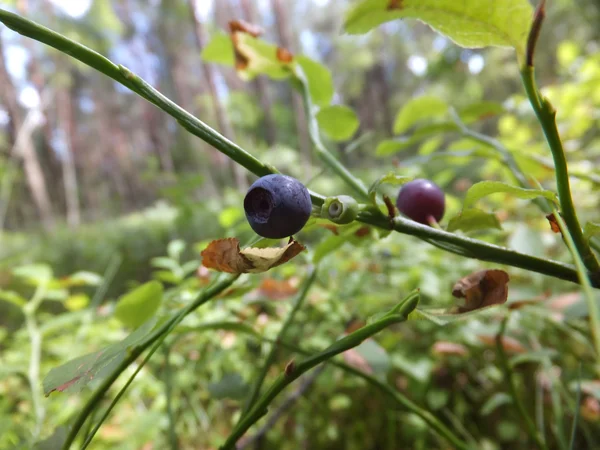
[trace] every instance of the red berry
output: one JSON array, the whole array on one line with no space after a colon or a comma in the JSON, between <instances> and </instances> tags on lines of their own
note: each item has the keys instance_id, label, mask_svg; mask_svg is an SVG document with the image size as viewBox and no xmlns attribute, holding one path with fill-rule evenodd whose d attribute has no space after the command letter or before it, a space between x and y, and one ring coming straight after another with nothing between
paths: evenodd
<instances>
[{"instance_id":1,"label":"red berry","mask_svg":"<svg viewBox=\"0 0 600 450\"><path fill-rule=\"evenodd\" d=\"M416 179L403 185L397 198L396 205L401 213L407 217L417 222L424 224L430 224L433 218L437 223L443 218L445 207L445 197L443 191L434 183L425 179Z\"/></svg>"}]
</instances>

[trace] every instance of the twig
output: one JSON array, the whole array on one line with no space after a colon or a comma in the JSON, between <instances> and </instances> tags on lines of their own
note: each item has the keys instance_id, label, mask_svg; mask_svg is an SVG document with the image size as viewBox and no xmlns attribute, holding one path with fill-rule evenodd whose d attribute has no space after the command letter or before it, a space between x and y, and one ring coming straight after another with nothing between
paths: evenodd
<instances>
[{"instance_id":1,"label":"twig","mask_svg":"<svg viewBox=\"0 0 600 450\"><path fill-rule=\"evenodd\" d=\"M277 349L277 345L273 344L263 364L260 372L254 384L251 392L247 400L240 416L240 422L249 410L258 397L263 384L269 369L273 363L275 359ZM314 268L307 278L302 289L297 295L294 304L282 326L277 337L276 342L284 339L287 331L294 319L296 314L303 303L313 283L316 279L317 274L317 270Z\"/></svg>"},{"instance_id":2,"label":"twig","mask_svg":"<svg viewBox=\"0 0 600 450\"><path fill-rule=\"evenodd\" d=\"M504 351L503 342L503 337L505 333L508 317L506 317L502 322L500 330L496 337L496 347L501 368L504 374L505 380L514 404L529 434L535 441L538 447L543 450L549 450L543 438L539 433L533 421L524 406L518 393L511 366Z\"/></svg>"},{"instance_id":3,"label":"twig","mask_svg":"<svg viewBox=\"0 0 600 450\"><path fill-rule=\"evenodd\" d=\"M408 315L416 306L418 302L418 291L410 295L391 311L380 319L346 336L333 344L323 351L309 357L303 361L294 365L293 370L287 370L276 379L271 386L254 404L242 420L235 427L221 448L223 450L233 449L238 441L250 427L266 414L268 406L281 391L299 377L319 364L332 358L336 355L355 347L368 338L391 325L405 321Z\"/></svg>"},{"instance_id":4,"label":"twig","mask_svg":"<svg viewBox=\"0 0 600 450\"><path fill-rule=\"evenodd\" d=\"M272 429L279 420L294 404L299 398L303 396L316 380L323 370L325 369L326 365L321 365L314 370L310 375L305 377L296 391L295 391L287 397L268 419L266 423L252 436L242 440L236 447L239 450L246 448L259 441Z\"/></svg>"},{"instance_id":5,"label":"twig","mask_svg":"<svg viewBox=\"0 0 600 450\"><path fill-rule=\"evenodd\" d=\"M415 403L393 387L375 377L349 365L335 359L331 359L326 363L336 367L348 373L359 377L363 379L372 386L379 390L398 405L423 419L428 425L432 431L438 434L457 448L462 450L466 450L470 447L460 439L452 430L447 427L433 414ZM250 329L240 328L238 322L233 322L236 332L240 332L265 342L276 343L275 339L271 339L257 334ZM308 357L314 353L288 341L280 341L279 344L294 352ZM211 324L203 324L185 332L193 332L198 329L203 329L212 328ZM228 323L224 322L219 324L226 327ZM180 335L177 338L184 336Z\"/></svg>"},{"instance_id":6,"label":"twig","mask_svg":"<svg viewBox=\"0 0 600 450\"><path fill-rule=\"evenodd\" d=\"M322 141L320 136L319 127L315 114L315 108L312 102L306 77L300 66L297 66L294 71L294 75L300 82L302 86L302 92L309 133L317 154L319 158L351 188L364 200L369 200L368 190L362 181L354 176L325 146Z\"/></svg>"},{"instance_id":7,"label":"twig","mask_svg":"<svg viewBox=\"0 0 600 450\"><path fill-rule=\"evenodd\" d=\"M527 62L521 69L521 76L524 87L533 109L541 125L552 154L554 162L557 187L563 217L575 244L577 251L581 256L586 268L596 277L600 272L600 265L583 234L575 209L570 186L568 168L565 153L556 122L556 111L547 98L543 97L540 92L535 80L533 58L535 48L544 17L545 0L542 0L535 14L527 45Z\"/></svg>"},{"instance_id":8,"label":"twig","mask_svg":"<svg viewBox=\"0 0 600 450\"><path fill-rule=\"evenodd\" d=\"M45 296L46 290L46 286L40 285L36 289L32 298L23 308L26 323L26 327L30 342L30 353L28 373L28 381L30 386L34 415L35 413L35 426L32 433L32 442L36 442L40 435L45 415L45 408L43 402L43 393L40 380L40 365L41 359L42 337L36 317L36 313Z\"/></svg>"},{"instance_id":9,"label":"twig","mask_svg":"<svg viewBox=\"0 0 600 450\"><path fill-rule=\"evenodd\" d=\"M66 439L61 450L68 450L85 422L90 414L100 403L108 390L123 371L147 349L165 336L190 313L230 286L237 278L237 276L229 276L218 281L204 290L198 297L186 307L179 312L175 314L152 333L145 341L131 349L125 358L103 381L88 400L80 412L70 429Z\"/></svg>"}]
</instances>

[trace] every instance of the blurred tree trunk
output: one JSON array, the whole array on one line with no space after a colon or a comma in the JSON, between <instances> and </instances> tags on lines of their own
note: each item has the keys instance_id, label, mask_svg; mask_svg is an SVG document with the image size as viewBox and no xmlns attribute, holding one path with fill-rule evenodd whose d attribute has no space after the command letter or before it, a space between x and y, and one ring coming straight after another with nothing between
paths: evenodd
<instances>
[{"instance_id":1,"label":"blurred tree trunk","mask_svg":"<svg viewBox=\"0 0 600 450\"><path fill-rule=\"evenodd\" d=\"M309 176L311 161L311 146L308 133L308 128L302 98L300 94L288 88L291 91L292 105L294 113L299 149L304 158L305 164L305 175ZM281 46L295 54L296 48L294 36L288 16L288 8L292 6L290 2L287 6L282 0L271 0L271 4L275 15L277 29Z\"/></svg>"},{"instance_id":2,"label":"blurred tree trunk","mask_svg":"<svg viewBox=\"0 0 600 450\"><path fill-rule=\"evenodd\" d=\"M69 78L69 84L65 86L60 86L57 93L57 111L58 127L62 134L62 153L61 158L63 170L63 181L64 185L67 216L67 222L70 227L75 227L79 226L81 222L81 218L79 198L79 192L73 146L74 138L73 98L71 94L71 86L72 80ZM62 65L68 67L68 63L62 57L58 62L58 68Z\"/></svg>"},{"instance_id":3,"label":"blurred tree trunk","mask_svg":"<svg viewBox=\"0 0 600 450\"><path fill-rule=\"evenodd\" d=\"M216 72L213 66L202 61L203 77L205 82L209 90L215 115L219 130L224 136L231 140L236 141L235 134L220 98L217 90L216 79ZM193 22L194 31L196 42L199 52L204 48L205 42L203 26L194 0L188 0L188 4L190 9L190 15ZM244 191L248 187L245 173L243 168L231 160L230 165L232 169L238 189Z\"/></svg>"},{"instance_id":4,"label":"blurred tree trunk","mask_svg":"<svg viewBox=\"0 0 600 450\"><path fill-rule=\"evenodd\" d=\"M264 138L268 145L271 146L276 142L276 129L273 121L271 104L267 80L265 75L259 75L252 83L252 87L255 92L256 97L259 99L261 105L261 109L263 113L263 121L265 134ZM241 4L246 20L254 24L261 25L261 21L259 18L255 7L254 0L241 0Z\"/></svg>"},{"instance_id":5,"label":"blurred tree trunk","mask_svg":"<svg viewBox=\"0 0 600 450\"><path fill-rule=\"evenodd\" d=\"M373 84L375 92L374 93L378 103L377 111L379 113L381 125L387 135L391 135L392 133L393 124L389 101L391 94L388 82L385 73L385 69L383 64L377 63L372 69L370 73L371 75L371 83Z\"/></svg>"},{"instance_id":6,"label":"blurred tree trunk","mask_svg":"<svg viewBox=\"0 0 600 450\"><path fill-rule=\"evenodd\" d=\"M15 149L23 160L26 181L35 204L44 229L49 230L54 227L54 219L51 202L44 176L36 151L34 144L29 133L23 133L22 139L18 139L19 131L23 124L23 118L18 103L18 95L6 68L5 61L5 55L2 40L0 37L0 93L6 106L10 121L11 126L10 130L11 144L20 146Z\"/></svg>"}]
</instances>

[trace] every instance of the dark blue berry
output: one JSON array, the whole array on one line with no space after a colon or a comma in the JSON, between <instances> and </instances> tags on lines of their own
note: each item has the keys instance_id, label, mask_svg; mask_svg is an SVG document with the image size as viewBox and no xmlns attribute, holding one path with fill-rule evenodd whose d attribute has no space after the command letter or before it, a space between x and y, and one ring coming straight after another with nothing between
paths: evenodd
<instances>
[{"instance_id":1,"label":"dark blue berry","mask_svg":"<svg viewBox=\"0 0 600 450\"><path fill-rule=\"evenodd\" d=\"M432 217L438 223L443 217L445 209L445 197L443 191L434 183L425 179L416 179L403 185L397 198L396 205L401 213L407 217L417 222L424 224L430 224Z\"/></svg>"},{"instance_id":2,"label":"dark blue berry","mask_svg":"<svg viewBox=\"0 0 600 450\"><path fill-rule=\"evenodd\" d=\"M310 195L307 189L300 181L288 176L277 174L271 174L258 179L250 187L244 200L244 207L247 219L252 229L259 235L263 237L276 239L291 236L302 229L311 215L312 207Z\"/></svg>"}]
</instances>

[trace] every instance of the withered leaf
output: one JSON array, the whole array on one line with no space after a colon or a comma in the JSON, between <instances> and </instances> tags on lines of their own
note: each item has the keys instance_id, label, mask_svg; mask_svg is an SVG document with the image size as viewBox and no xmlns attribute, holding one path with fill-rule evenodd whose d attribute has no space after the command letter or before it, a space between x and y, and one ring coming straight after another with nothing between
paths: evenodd
<instances>
[{"instance_id":1,"label":"withered leaf","mask_svg":"<svg viewBox=\"0 0 600 450\"><path fill-rule=\"evenodd\" d=\"M223 272L232 273L260 273L287 262L305 249L303 245L293 239L284 247L266 248L252 248L240 249L239 239L235 238L226 238L217 240L210 242L206 249L201 253L203 266L212 269Z\"/></svg>"},{"instance_id":2,"label":"withered leaf","mask_svg":"<svg viewBox=\"0 0 600 450\"><path fill-rule=\"evenodd\" d=\"M260 26L247 22L243 20L233 20L229 22L230 32L232 33L239 32L243 32L252 35L253 37L257 37L263 34L264 30Z\"/></svg>"},{"instance_id":3,"label":"withered leaf","mask_svg":"<svg viewBox=\"0 0 600 450\"><path fill-rule=\"evenodd\" d=\"M276 300L286 298L294 294L298 291L298 286L289 279L283 280L278 280L271 278L265 278L261 283L258 289L260 293L268 298Z\"/></svg>"},{"instance_id":4,"label":"withered leaf","mask_svg":"<svg viewBox=\"0 0 600 450\"><path fill-rule=\"evenodd\" d=\"M504 350L509 353L524 353L528 350L517 340L511 337L507 336L502 336L501 340L501 344ZM476 337L484 344L491 347L496 345L496 337L492 335L482 334Z\"/></svg>"},{"instance_id":5,"label":"withered leaf","mask_svg":"<svg viewBox=\"0 0 600 450\"><path fill-rule=\"evenodd\" d=\"M551 229L554 233L561 233L561 231L559 225L555 216L553 212L550 214L546 215L546 219L547 219L550 225ZM562 218L562 213L561 216Z\"/></svg>"},{"instance_id":6,"label":"withered leaf","mask_svg":"<svg viewBox=\"0 0 600 450\"><path fill-rule=\"evenodd\" d=\"M284 48L278 46L276 54L277 60L278 60L284 63L291 63L293 60L293 54L288 50Z\"/></svg>"},{"instance_id":7,"label":"withered leaf","mask_svg":"<svg viewBox=\"0 0 600 450\"><path fill-rule=\"evenodd\" d=\"M509 276L504 270L482 270L473 273L459 280L454 286L452 291L452 295L457 298L465 298L465 305L458 308L459 313L477 310L488 306L506 303L508 296L508 288Z\"/></svg>"},{"instance_id":8,"label":"withered leaf","mask_svg":"<svg viewBox=\"0 0 600 450\"><path fill-rule=\"evenodd\" d=\"M434 354L441 355L451 355L464 356L468 354L468 350L464 345L457 343L446 341L438 341L434 343L432 350Z\"/></svg>"},{"instance_id":9,"label":"withered leaf","mask_svg":"<svg viewBox=\"0 0 600 450\"><path fill-rule=\"evenodd\" d=\"M264 32L260 27L241 20L234 20L229 22L230 34L234 49L235 64L235 68L240 71L246 69L249 64L249 60L247 56L243 54L239 47L239 33L246 33L253 37L258 37Z\"/></svg>"},{"instance_id":10,"label":"withered leaf","mask_svg":"<svg viewBox=\"0 0 600 450\"><path fill-rule=\"evenodd\" d=\"M387 7L387 10L395 10L402 9L403 5L402 4L402 0L389 0Z\"/></svg>"}]
</instances>

